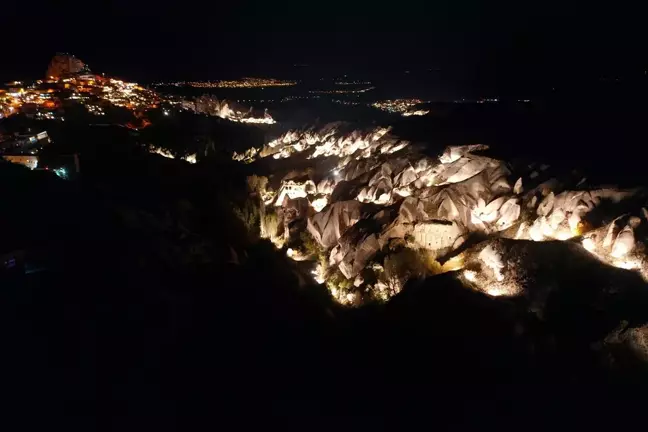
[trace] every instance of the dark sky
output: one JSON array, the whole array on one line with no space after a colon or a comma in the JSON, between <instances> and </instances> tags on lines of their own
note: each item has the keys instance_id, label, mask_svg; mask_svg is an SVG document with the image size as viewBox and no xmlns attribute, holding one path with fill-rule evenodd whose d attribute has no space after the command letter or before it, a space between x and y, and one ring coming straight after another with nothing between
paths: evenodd
<instances>
[{"instance_id":1,"label":"dark sky","mask_svg":"<svg viewBox=\"0 0 648 432\"><path fill-rule=\"evenodd\" d=\"M242 0L231 3L187 0L173 2L125 0L86 2L23 1L2 3L3 37L0 76L2 80L43 76L50 57L57 51L73 52L95 71L138 80L173 79L214 79L245 75L266 75L287 76L303 74L346 73L354 75L388 75L395 71L437 68L457 82L500 90L505 87L545 85L553 80L584 75L642 73L647 64L645 15L640 11L609 2L597 6L590 2L560 2L410 1L253 2ZM309 68L293 68L294 63L309 64Z\"/></svg>"}]
</instances>

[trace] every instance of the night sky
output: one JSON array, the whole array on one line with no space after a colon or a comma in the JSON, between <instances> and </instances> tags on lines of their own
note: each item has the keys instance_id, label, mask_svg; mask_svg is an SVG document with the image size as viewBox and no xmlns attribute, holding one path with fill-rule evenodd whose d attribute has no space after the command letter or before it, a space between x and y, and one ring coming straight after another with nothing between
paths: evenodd
<instances>
[{"instance_id":1,"label":"night sky","mask_svg":"<svg viewBox=\"0 0 648 432\"><path fill-rule=\"evenodd\" d=\"M237 1L232 3L186 0L167 5L157 1L61 2L11 2L2 6L4 40L0 76L3 80L42 77L51 56L58 51L74 53L95 71L141 81L176 79L213 79L237 77L244 75L291 77L344 74L359 78L391 75L406 70L443 74L455 86L501 92L511 88L534 89L557 82L613 74L628 76L642 74L647 66L646 33L642 12L607 3L599 7L585 2L483 2L472 1L422 2L261 2Z\"/></svg>"}]
</instances>

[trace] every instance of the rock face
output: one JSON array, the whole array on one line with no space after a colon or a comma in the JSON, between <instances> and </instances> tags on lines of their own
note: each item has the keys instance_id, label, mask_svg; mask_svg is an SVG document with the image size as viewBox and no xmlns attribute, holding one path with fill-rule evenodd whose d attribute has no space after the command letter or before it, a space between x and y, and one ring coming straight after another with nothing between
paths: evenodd
<instances>
[{"instance_id":1,"label":"rock face","mask_svg":"<svg viewBox=\"0 0 648 432\"><path fill-rule=\"evenodd\" d=\"M455 222L441 221L431 221L429 222L422 222L415 225L412 234L417 245L423 248L434 250L440 250L454 247L461 238L464 232Z\"/></svg>"},{"instance_id":2,"label":"rock face","mask_svg":"<svg viewBox=\"0 0 648 432\"><path fill-rule=\"evenodd\" d=\"M363 214L371 211L373 206L364 204L354 200L334 203L321 212L308 219L308 230L319 243L326 249L335 245L343 234L352 226L360 220Z\"/></svg>"},{"instance_id":3,"label":"rock face","mask_svg":"<svg viewBox=\"0 0 648 432\"><path fill-rule=\"evenodd\" d=\"M55 79L64 78L81 72L85 70L86 66L81 60L70 54L57 54L51 60L47 69L46 76L49 80L51 76Z\"/></svg>"},{"instance_id":4,"label":"rock face","mask_svg":"<svg viewBox=\"0 0 648 432\"><path fill-rule=\"evenodd\" d=\"M329 264L337 266L343 275L349 279L359 274L376 254L384 247L391 238L403 238L407 233L407 229L400 224L393 223L398 213L394 208L386 208L362 220L346 231L339 240L336 246L331 250Z\"/></svg>"},{"instance_id":5,"label":"rock face","mask_svg":"<svg viewBox=\"0 0 648 432\"><path fill-rule=\"evenodd\" d=\"M541 313L545 308L548 297L565 295L566 300L573 295L582 295L584 300L591 301L591 306L596 310L600 310L601 305L616 298L626 290L636 290L645 291L645 284L641 269L637 272L631 272L605 264L598 256L588 251L575 242L548 241L540 242L505 239L500 238L480 243L467 251L463 276L471 286L493 297L508 297L512 296L524 298L530 303L531 310Z\"/></svg>"}]
</instances>

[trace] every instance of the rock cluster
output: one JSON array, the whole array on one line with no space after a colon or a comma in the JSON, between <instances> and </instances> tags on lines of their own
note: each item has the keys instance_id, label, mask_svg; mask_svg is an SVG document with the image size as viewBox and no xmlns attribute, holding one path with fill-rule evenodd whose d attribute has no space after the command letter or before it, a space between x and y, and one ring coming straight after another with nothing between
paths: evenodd
<instances>
[{"instance_id":1,"label":"rock cluster","mask_svg":"<svg viewBox=\"0 0 648 432\"><path fill-rule=\"evenodd\" d=\"M499 247L481 245L476 251L467 240L491 237L536 241L572 239L596 227L589 216L604 203L617 204L637 195L638 191L622 191L610 188L590 188L582 182L573 184L558 176L552 176L549 165L518 170L504 161L485 156L486 145L450 146L436 157L428 156L409 143L391 135L388 127L347 132L344 125L335 123L318 129L291 131L269 142L264 149L250 152L251 157L271 157L281 159L301 154L300 162L313 160L312 166L299 177L293 172L282 181L277 192L269 194L265 204L286 209L293 201L308 202L311 208L298 213L307 221L303 225L326 254L329 269L336 269L356 286L361 287L364 271L375 266L376 258L390 253L389 245L397 241L409 248L423 251L435 259L445 260L468 248L468 255L478 257L485 271L468 269L467 279L481 281L481 290L492 295L515 295L521 291L519 284L505 284L503 273L509 260ZM638 218L622 218L583 239L589 251L600 250L600 254L622 267L639 268L644 264L638 264L635 230L648 224Z\"/></svg>"}]
</instances>

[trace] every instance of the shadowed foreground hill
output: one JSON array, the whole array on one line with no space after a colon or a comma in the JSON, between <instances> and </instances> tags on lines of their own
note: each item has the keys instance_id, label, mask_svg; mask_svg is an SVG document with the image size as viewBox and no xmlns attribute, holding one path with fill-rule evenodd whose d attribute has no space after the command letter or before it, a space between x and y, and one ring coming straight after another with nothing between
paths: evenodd
<instances>
[{"instance_id":1,"label":"shadowed foreground hill","mask_svg":"<svg viewBox=\"0 0 648 432\"><path fill-rule=\"evenodd\" d=\"M3 393L10 398L3 421L19 420L24 429L64 426L66 430L195 430L202 428L242 429L276 427L315 430L347 429L400 430L421 422L434 428L473 429L487 425L540 428L567 425L605 425L602 417L614 419L616 408L631 409L641 402L642 369L620 368L619 358L605 343L582 336L581 328L594 328L609 304L599 304L592 310L577 289L594 280L585 275L560 275L556 297L549 298L544 316L530 312L524 300L497 300L464 288L451 273L410 284L387 305L348 310L336 306L320 286L309 285L295 266L267 242L254 242L231 209L239 188L245 189L244 177L208 161L195 166L143 153L111 158L98 152L95 160L108 162L90 167L77 182L65 182L45 172L31 172L12 165L0 165L0 176L6 179L3 196L4 247L21 248L39 263L39 272L3 277L0 293L0 321L3 332ZM604 267L592 273L593 278L612 270Z\"/></svg>"}]
</instances>

